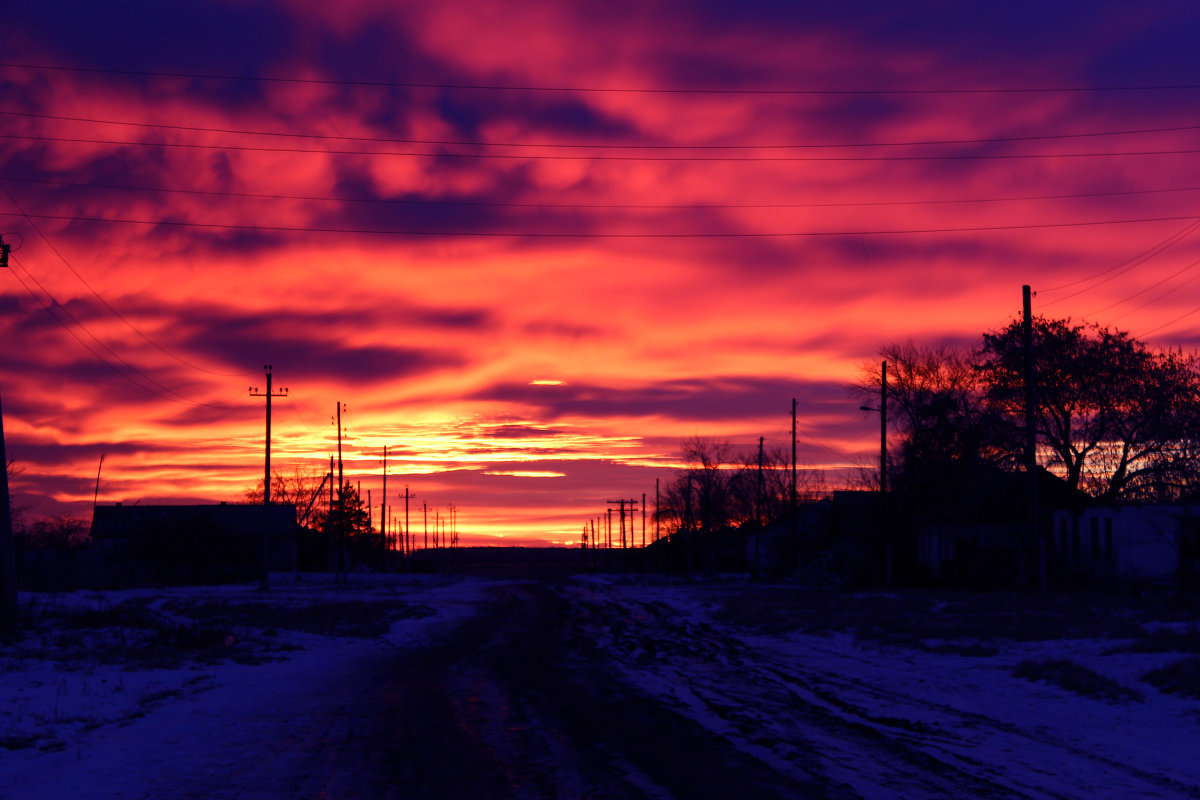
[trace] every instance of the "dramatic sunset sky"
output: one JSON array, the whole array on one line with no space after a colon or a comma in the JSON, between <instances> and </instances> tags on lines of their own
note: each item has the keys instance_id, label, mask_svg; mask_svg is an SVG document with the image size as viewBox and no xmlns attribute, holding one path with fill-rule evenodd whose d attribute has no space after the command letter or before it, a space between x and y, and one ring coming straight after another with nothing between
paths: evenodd
<instances>
[{"instance_id":1,"label":"dramatic sunset sky","mask_svg":"<svg viewBox=\"0 0 1200 800\"><path fill-rule=\"evenodd\" d=\"M347 475L378 495L383 444L391 447L389 493L408 483L419 507L457 505L464 543L577 542L584 523L614 497L653 497L655 478L670 479L683 439L702 434L744 447L789 445L791 398L798 398L800 463L837 486L877 457L878 424L845 389L888 340L970 344L1019 315L1022 283L1034 286L1036 312L1117 326L1162 347L1200 345L1200 10L1192 3L810 3L315 1L42 2L6 8L0 40L0 232L13 248L10 270L0 276L0 389L16 499L34 517L65 511L88 517L101 454L100 503L234 501L262 475L264 404L247 387L265 388L263 364L290 393L274 405L274 465L325 464L335 448L334 404L345 403Z\"/></svg>"}]
</instances>

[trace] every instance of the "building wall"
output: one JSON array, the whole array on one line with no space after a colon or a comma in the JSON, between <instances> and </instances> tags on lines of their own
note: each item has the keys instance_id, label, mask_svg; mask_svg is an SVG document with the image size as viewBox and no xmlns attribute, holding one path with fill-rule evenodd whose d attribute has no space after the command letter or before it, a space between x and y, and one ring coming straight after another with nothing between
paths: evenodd
<instances>
[{"instance_id":1,"label":"building wall","mask_svg":"<svg viewBox=\"0 0 1200 800\"><path fill-rule=\"evenodd\" d=\"M155 564L165 580L182 583L212 575L217 579L252 576L262 570L262 535L268 535L271 570L293 570L296 564L295 509L292 505L262 506L220 505L159 506L101 506L96 509L92 527L92 543L97 555L105 560Z\"/></svg>"},{"instance_id":2,"label":"building wall","mask_svg":"<svg viewBox=\"0 0 1200 800\"><path fill-rule=\"evenodd\" d=\"M1200 507L1164 505L1100 507L1088 509L1078 514L1059 512L1054 519L1054 555L1058 563L1077 576L1132 582L1166 582L1175 580L1179 576L1181 537L1193 536L1200 516Z\"/></svg>"}]
</instances>

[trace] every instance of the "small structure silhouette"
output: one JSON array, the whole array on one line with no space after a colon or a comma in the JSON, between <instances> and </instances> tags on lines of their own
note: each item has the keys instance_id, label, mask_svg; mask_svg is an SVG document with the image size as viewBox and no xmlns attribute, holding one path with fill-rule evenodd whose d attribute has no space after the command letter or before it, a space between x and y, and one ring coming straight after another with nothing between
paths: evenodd
<instances>
[{"instance_id":1,"label":"small structure silhouette","mask_svg":"<svg viewBox=\"0 0 1200 800\"><path fill-rule=\"evenodd\" d=\"M234 504L204 505L118 505L95 508L91 532L94 555L99 564L121 567L111 571L115 583L200 583L251 580L261 573L261 539L265 527L269 541L270 569L290 572L296 568L296 507L290 504L265 506Z\"/></svg>"}]
</instances>

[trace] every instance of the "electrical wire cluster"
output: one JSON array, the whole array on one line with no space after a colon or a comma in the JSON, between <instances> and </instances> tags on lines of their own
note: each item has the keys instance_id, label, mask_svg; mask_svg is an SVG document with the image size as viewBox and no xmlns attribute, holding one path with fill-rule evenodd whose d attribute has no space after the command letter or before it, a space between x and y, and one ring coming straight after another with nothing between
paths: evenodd
<instances>
[{"instance_id":1,"label":"electrical wire cluster","mask_svg":"<svg viewBox=\"0 0 1200 800\"><path fill-rule=\"evenodd\" d=\"M352 236L618 240L795 239L1010 232L1178 222L1185 226L1135 256L1068 283L1038 289L1042 307L1055 307L1131 276L1151 261L1182 249L1200 227L1200 186L1184 179L1177 185L1132 188L1116 180L1109 189L920 196L754 202L754 188L737 187L736 199L696 202L581 202L555 197L504 199L415 191L398 195L278 191L237 178L226 185L197 185L165 173L158 182L87 181L53 169L33 170L10 163L0 166L0 186L12 209L0 213L28 224L97 301L140 339L191 371L225 376L161 346L103 298L38 225L42 221L221 231ZM234 125L192 125L158 119L66 113L7 106L0 101L0 118L27 122L27 130L0 134L14 148L100 146L117 151L185 151L311 155L335 158L400 158L431 162L619 162L685 166L763 164L776 170L825 163L876 165L1086 161L1099 171L1119 161L1168 158L1193 160L1200 124L1180 123L1010 131L991 136L875 137L805 141L778 139L691 141L640 139L635 135L581 138L531 134L529 138L470 136L357 135ZM537 218L488 224L436 225L275 224L118 213L97 214L46 207L46 193L20 201L9 188L17 184L32 190L64 190L102 198L113 193L328 204L335 208L489 208L535 212L633 212L637 230L613 230L602 225L579 230L546 225ZM1097 95L1191 97L1200 84L870 88L772 87L619 87L329 79L110 69L72 65L0 63L0 69L55 75L74 74L222 82L309 84L350 88L424 89L480 95L526 93L610 94L700 96L947 98L966 96ZM1172 201L1174 211L1150 210L1144 213L1089 213L1066 218L1039 211L1032 221L969 220L915 224L875 223L856 215L854 224L811 222L795 227L739 224L723 230L708 217L675 231L637 214L712 212L728 216L741 212L1006 207L1113 200L1118 198ZM54 298L28 265L17 261L20 282L86 350L144 390L175 401L205 406L120 357ZM1171 296L1200 279L1200 259L1187 258L1185 266L1084 316L1088 317L1122 309L1117 320ZM1174 325L1199 309L1157 327L1151 333Z\"/></svg>"}]
</instances>

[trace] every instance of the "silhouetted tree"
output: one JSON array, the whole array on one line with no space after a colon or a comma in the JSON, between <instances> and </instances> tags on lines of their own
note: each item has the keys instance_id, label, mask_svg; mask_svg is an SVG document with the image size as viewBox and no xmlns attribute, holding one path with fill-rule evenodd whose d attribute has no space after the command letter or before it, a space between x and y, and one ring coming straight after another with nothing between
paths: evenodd
<instances>
[{"instance_id":1,"label":"silhouetted tree","mask_svg":"<svg viewBox=\"0 0 1200 800\"><path fill-rule=\"evenodd\" d=\"M298 521L314 528L311 516L308 520L299 519L311 503L313 510L323 509L327 502L328 485L322 483L326 473L318 468L302 464L294 464L284 470L272 470L271 498L273 503L295 505L297 509ZM263 500L263 482L261 479L244 491L244 502L251 504L261 504Z\"/></svg>"},{"instance_id":2,"label":"silhouetted tree","mask_svg":"<svg viewBox=\"0 0 1200 800\"><path fill-rule=\"evenodd\" d=\"M682 449L683 460L687 465L686 474L691 486L690 493L694 511L692 516L698 529L707 534L712 534L727 527L733 515L733 506L730 488L732 471L728 469L732 461L732 448L729 442L696 436L686 441Z\"/></svg>"},{"instance_id":3,"label":"silhouetted tree","mask_svg":"<svg viewBox=\"0 0 1200 800\"><path fill-rule=\"evenodd\" d=\"M886 345L879 353L888 365L888 425L897 435L889 438L889 484L903 505L898 509L913 517L958 516L973 504L982 476L1009 460L1013 451L1009 444L1017 439L1009 420L989 404L972 352L943 345L925 346L909 341ZM851 388L864 402L879 402L881 366L877 361L862 366L863 378Z\"/></svg>"},{"instance_id":4,"label":"silhouetted tree","mask_svg":"<svg viewBox=\"0 0 1200 800\"><path fill-rule=\"evenodd\" d=\"M757 448L742 453L736 460L737 467L728 480L731 498L730 523L736 526L764 526L789 514L791 483L790 449L782 447L771 447L763 450L761 469ZM807 501L822 488L821 472L806 469L797 472L798 496L801 501Z\"/></svg>"},{"instance_id":5,"label":"silhouetted tree","mask_svg":"<svg viewBox=\"0 0 1200 800\"><path fill-rule=\"evenodd\" d=\"M70 550L86 547L90 542L90 530L88 521L61 512L53 517L38 520L14 533L15 538L20 545L27 548Z\"/></svg>"},{"instance_id":6,"label":"silhouetted tree","mask_svg":"<svg viewBox=\"0 0 1200 800\"><path fill-rule=\"evenodd\" d=\"M747 525L762 526L787 517L790 513L791 479L790 450L784 446L764 449L761 471L759 464L757 447L737 453L729 442L694 436L683 444L680 453L685 466L673 481L663 487L660 499L658 521L671 533L681 530L718 533ZM823 472L801 468L797 473L797 494L799 502L813 502L826 494Z\"/></svg>"},{"instance_id":7,"label":"silhouetted tree","mask_svg":"<svg viewBox=\"0 0 1200 800\"><path fill-rule=\"evenodd\" d=\"M1200 367L1194 355L1154 350L1125 332L1094 325L1038 317L1033 322L1035 384L1037 388L1037 429L1040 455L1048 466L1062 471L1069 486L1089 493L1105 501L1174 499L1196 490L1200 471ZM984 335L980 373L989 406L1007 419L1012 430L1022 428L1024 416L1023 352L1021 322L1017 320L1001 331ZM1008 453L1015 461L1021 448L1010 440Z\"/></svg>"},{"instance_id":8,"label":"silhouetted tree","mask_svg":"<svg viewBox=\"0 0 1200 800\"><path fill-rule=\"evenodd\" d=\"M331 513L326 508L314 513L311 527L323 531L329 530L325 525L332 524L333 533L345 537L343 541L347 552L361 563L373 563L374 559L373 554L378 545L372 538L375 532L371 524L370 513L354 485L348 479L343 486L340 503L336 497Z\"/></svg>"},{"instance_id":9,"label":"silhouetted tree","mask_svg":"<svg viewBox=\"0 0 1200 800\"><path fill-rule=\"evenodd\" d=\"M709 570L714 568L714 551L717 534L728 529L733 515L734 503L730 490L732 474L732 446L727 442L697 436L685 441L681 449L681 457L685 465L674 481L665 487L660 498L658 519L675 542L681 534L683 555L677 555L680 564L691 570L702 555Z\"/></svg>"}]
</instances>

